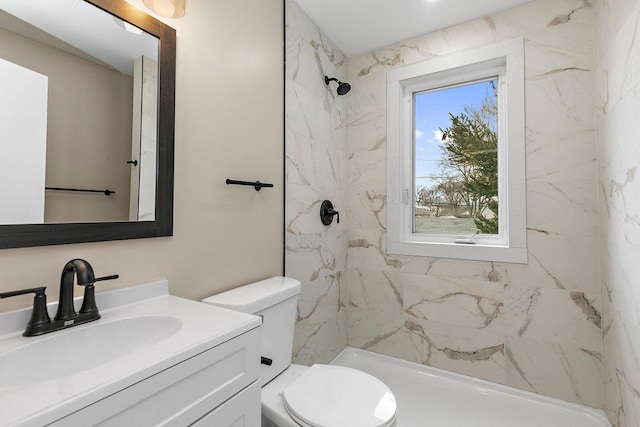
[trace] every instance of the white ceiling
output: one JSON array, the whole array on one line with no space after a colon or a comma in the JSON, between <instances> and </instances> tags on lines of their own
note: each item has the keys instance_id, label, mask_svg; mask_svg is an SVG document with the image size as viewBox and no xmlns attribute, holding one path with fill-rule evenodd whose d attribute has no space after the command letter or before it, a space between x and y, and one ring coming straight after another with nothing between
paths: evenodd
<instances>
[{"instance_id":1,"label":"white ceiling","mask_svg":"<svg viewBox=\"0 0 640 427\"><path fill-rule=\"evenodd\" d=\"M346 56L351 57L364 53L421 35L515 7L527 3L533 0L295 0L310 17L341 50Z\"/></svg>"},{"instance_id":2,"label":"white ceiling","mask_svg":"<svg viewBox=\"0 0 640 427\"><path fill-rule=\"evenodd\" d=\"M143 55L157 60L158 52L158 39L146 33L139 35L128 32L120 25L122 21L84 1L74 0L0 0L0 10L5 12L37 28L59 40L116 69L122 73L130 75L133 73L133 59ZM62 44L51 40L47 40L27 25L22 28L12 26L9 30L65 50ZM4 18L2 22L10 22Z\"/></svg>"}]
</instances>

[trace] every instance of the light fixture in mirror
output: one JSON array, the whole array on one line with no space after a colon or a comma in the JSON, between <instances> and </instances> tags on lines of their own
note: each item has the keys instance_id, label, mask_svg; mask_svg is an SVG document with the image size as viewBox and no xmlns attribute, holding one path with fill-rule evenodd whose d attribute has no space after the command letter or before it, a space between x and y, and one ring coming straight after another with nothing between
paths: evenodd
<instances>
[{"instance_id":1,"label":"light fixture in mirror","mask_svg":"<svg viewBox=\"0 0 640 427\"><path fill-rule=\"evenodd\" d=\"M184 16L186 12L186 0L143 0L143 3L151 10L161 16L169 18L180 18Z\"/></svg>"},{"instance_id":2,"label":"light fixture in mirror","mask_svg":"<svg viewBox=\"0 0 640 427\"><path fill-rule=\"evenodd\" d=\"M43 2L39 0L0 0L0 87L4 95L0 101L0 133L11 137L0 139L0 248L8 248L172 235L173 201L173 148L175 113L175 30L122 0L59 0ZM14 102L5 102L12 93ZM19 201L27 208L18 209Z\"/></svg>"},{"instance_id":3,"label":"light fixture in mirror","mask_svg":"<svg viewBox=\"0 0 640 427\"><path fill-rule=\"evenodd\" d=\"M124 21L116 17L113 17L114 21L115 22L124 30L136 35L140 35L144 34L144 31L127 22Z\"/></svg>"}]
</instances>

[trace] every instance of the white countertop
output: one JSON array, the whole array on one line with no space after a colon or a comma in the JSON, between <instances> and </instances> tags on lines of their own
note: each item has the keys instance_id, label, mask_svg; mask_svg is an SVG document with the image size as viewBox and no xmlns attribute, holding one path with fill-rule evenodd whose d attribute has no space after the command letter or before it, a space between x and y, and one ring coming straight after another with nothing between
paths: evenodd
<instances>
[{"instance_id":1,"label":"white countertop","mask_svg":"<svg viewBox=\"0 0 640 427\"><path fill-rule=\"evenodd\" d=\"M48 366L44 380L26 384L0 384L0 425L40 426L53 422L98 400L103 398L243 333L260 326L261 322L258 317L168 295L166 280L130 288L97 294L96 299L102 318L94 322L36 337L23 337L22 334L31 309L0 314L0 361L2 355L41 340L57 340L56 345L65 346L65 335L81 328L90 328L94 325L135 317L148 316L168 316L178 318L182 324L179 330L167 338L124 355L77 372L62 376L56 374L56 366ZM55 312L55 303L49 306L50 314ZM74 352L74 347L63 351Z\"/></svg>"}]
</instances>

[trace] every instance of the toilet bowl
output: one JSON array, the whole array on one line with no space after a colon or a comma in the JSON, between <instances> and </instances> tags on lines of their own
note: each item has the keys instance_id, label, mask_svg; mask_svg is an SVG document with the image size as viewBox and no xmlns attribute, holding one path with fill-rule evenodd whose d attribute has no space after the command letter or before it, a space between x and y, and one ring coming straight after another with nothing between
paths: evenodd
<instances>
[{"instance_id":1,"label":"toilet bowl","mask_svg":"<svg viewBox=\"0 0 640 427\"><path fill-rule=\"evenodd\" d=\"M291 357L298 296L300 292L300 282L286 277L276 277L247 285L204 299L203 302L226 308L258 315L263 318L261 351L262 361L260 374L263 427L392 427L396 422L396 404L394 395L384 383L371 375L356 369L338 366L317 364L310 367L290 363Z\"/></svg>"}]
</instances>

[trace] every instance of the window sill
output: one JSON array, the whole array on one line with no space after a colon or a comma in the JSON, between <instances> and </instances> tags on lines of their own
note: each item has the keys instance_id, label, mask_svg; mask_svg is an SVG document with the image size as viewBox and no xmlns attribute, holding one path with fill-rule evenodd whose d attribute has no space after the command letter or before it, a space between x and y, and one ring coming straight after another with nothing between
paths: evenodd
<instances>
[{"instance_id":1,"label":"window sill","mask_svg":"<svg viewBox=\"0 0 640 427\"><path fill-rule=\"evenodd\" d=\"M526 247L515 247L473 244L447 243L416 242L396 241L388 240L387 245L387 250L389 254L459 259L470 260L528 264L528 256Z\"/></svg>"}]
</instances>

